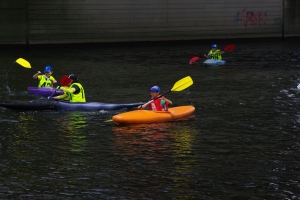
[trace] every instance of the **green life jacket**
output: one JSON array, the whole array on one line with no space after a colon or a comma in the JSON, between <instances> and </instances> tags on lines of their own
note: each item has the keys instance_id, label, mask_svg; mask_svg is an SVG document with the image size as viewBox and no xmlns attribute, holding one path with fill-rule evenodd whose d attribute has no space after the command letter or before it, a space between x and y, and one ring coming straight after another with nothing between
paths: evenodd
<instances>
[{"instance_id":1,"label":"green life jacket","mask_svg":"<svg viewBox=\"0 0 300 200\"><path fill-rule=\"evenodd\" d=\"M211 49L209 53L210 54L210 58L213 59L223 60L222 59L221 53L219 56L219 54L220 50L218 48L217 50L213 52Z\"/></svg>"},{"instance_id":2,"label":"green life jacket","mask_svg":"<svg viewBox=\"0 0 300 200\"><path fill-rule=\"evenodd\" d=\"M38 87L53 87L53 80L55 80L54 77L50 76L49 78L44 75L39 75L38 78L40 81Z\"/></svg>"}]
</instances>

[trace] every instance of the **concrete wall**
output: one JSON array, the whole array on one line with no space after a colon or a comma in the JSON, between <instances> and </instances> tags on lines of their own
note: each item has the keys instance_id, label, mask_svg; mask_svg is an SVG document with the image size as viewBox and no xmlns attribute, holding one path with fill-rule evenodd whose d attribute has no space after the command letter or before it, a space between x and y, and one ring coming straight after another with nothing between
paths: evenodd
<instances>
[{"instance_id":1,"label":"concrete wall","mask_svg":"<svg viewBox=\"0 0 300 200\"><path fill-rule=\"evenodd\" d=\"M0 17L1 27L0 31L1 43L28 43L33 44L56 43L112 42L133 41L183 40L215 38L236 38L259 37L281 37L284 30L293 35L300 35L299 26L299 0L204 0L17 0L3 0L0 4Z\"/></svg>"},{"instance_id":2,"label":"concrete wall","mask_svg":"<svg viewBox=\"0 0 300 200\"><path fill-rule=\"evenodd\" d=\"M0 44L9 44L22 43L26 43L27 31L27 1L25 0L1 0L0 3Z\"/></svg>"},{"instance_id":3,"label":"concrete wall","mask_svg":"<svg viewBox=\"0 0 300 200\"><path fill-rule=\"evenodd\" d=\"M300 0L284 0L284 30L285 36L300 36Z\"/></svg>"}]
</instances>

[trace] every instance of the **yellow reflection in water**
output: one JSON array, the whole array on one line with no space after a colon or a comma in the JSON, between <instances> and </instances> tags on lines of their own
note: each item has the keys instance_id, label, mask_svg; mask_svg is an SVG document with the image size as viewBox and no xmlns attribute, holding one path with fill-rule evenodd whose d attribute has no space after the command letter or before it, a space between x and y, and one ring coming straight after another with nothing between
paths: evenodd
<instances>
[{"instance_id":1,"label":"yellow reflection in water","mask_svg":"<svg viewBox=\"0 0 300 200\"><path fill-rule=\"evenodd\" d=\"M63 128L61 128L64 133L66 133L65 136L67 141L70 145L69 150L72 152L81 152L85 151L85 148L87 144L87 139L85 131L85 127L87 127L88 126L86 116L79 112L71 112L63 118L65 119L61 121L60 122Z\"/></svg>"}]
</instances>

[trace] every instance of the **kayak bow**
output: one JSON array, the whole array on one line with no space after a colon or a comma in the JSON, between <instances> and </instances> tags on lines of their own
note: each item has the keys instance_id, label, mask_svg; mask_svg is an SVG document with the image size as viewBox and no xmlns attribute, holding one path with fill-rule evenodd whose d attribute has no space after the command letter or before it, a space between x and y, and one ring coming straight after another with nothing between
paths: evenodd
<instances>
[{"instance_id":1,"label":"kayak bow","mask_svg":"<svg viewBox=\"0 0 300 200\"><path fill-rule=\"evenodd\" d=\"M204 61L203 64L204 65L210 66L214 66L225 65L226 63L226 61L224 60L212 59L208 59Z\"/></svg>"}]
</instances>

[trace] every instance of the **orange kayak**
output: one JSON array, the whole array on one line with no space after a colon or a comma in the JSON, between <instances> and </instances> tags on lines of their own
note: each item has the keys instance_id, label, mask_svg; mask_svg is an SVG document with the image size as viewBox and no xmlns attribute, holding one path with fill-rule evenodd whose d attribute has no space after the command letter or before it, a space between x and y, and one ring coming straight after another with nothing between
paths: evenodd
<instances>
[{"instance_id":1,"label":"orange kayak","mask_svg":"<svg viewBox=\"0 0 300 200\"><path fill-rule=\"evenodd\" d=\"M112 120L117 123L136 123L134 124L141 123L147 123L160 122L180 119L188 116L194 112L195 108L192 106L181 106L177 107L169 108L168 111L159 111L141 110L137 110L123 113L116 115L112 117Z\"/></svg>"}]
</instances>

